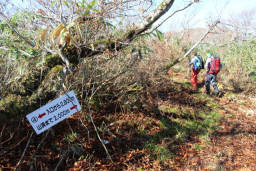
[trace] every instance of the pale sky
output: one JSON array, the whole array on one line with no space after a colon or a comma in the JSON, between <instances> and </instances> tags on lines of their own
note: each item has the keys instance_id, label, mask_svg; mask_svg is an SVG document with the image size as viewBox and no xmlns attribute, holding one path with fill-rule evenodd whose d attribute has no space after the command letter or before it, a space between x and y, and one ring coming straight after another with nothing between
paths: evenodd
<instances>
[{"instance_id":1,"label":"pale sky","mask_svg":"<svg viewBox=\"0 0 256 171\"><path fill-rule=\"evenodd\" d=\"M177 13L159 28L160 31L165 32L190 28L207 28L207 22L211 21L215 21L217 19L224 20L228 19L232 16L239 16L239 14L245 11L254 10L256 11L256 0L200 0L200 3L196 3L187 9L181 12ZM166 15L162 17L160 21L167 17L175 11L184 7L192 0L176 0L173 6L170 10ZM14 1L17 6L22 6L22 0L10 0ZM155 0L156 5L163 1ZM256 24L256 18L254 22ZM21 3L20 5L17 3Z\"/></svg>"},{"instance_id":2,"label":"pale sky","mask_svg":"<svg viewBox=\"0 0 256 171\"><path fill-rule=\"evenodd\" d=\"M203 28L207 27L207 22L211 21L210 20L214 21L218 18L222 20L224 20L228 19L232 16L239 16L242 12L250 10L255 10L256 12L256 0L200 0L200 3L197 3L185 10L176 14L165 23L160 28L161 31L166 32L174 30L179 30L186 27L193 28L203 27ZM175 0L174 5L166 16L167 16L174 12L175 10L183 8L184 6L190 2L190 0ZM256 24L256 19L255 22Z\"/></svg>"}]
</instances>

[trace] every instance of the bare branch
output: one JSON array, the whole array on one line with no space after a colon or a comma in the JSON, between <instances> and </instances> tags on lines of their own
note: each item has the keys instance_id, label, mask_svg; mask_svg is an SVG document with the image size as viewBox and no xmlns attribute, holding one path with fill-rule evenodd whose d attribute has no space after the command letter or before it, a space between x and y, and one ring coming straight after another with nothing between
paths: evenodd
<instances>
[{"instance_id":1,"label":"bare branch","mask_svg":"<svg viewBox=\"0 0 256 171\"><path fill-rule=\"evenodd\" d=\"M188 5L181 9L177 10L174 12L159 24L153 29L151 29L153 30L149 32L151 33L157 29L170 18L176 14L177 13L186 9L195 3L193 2L189 3Z\"/></svg>"},{"instance_id":2,"label":"bare branch","mask_svg":"<svg viewBox=\"0 0 256 171\"><path fill-rule=\"evenodd\" d=\"M215 23L214 21L214 24L211 25L207 31L200 39L201 40L197 40L199 41L197 42L186 52L182 58L179 58L174 61L166 66L167 67L162 68L158 70L157 71L156 73L163 71L167 71L172 67L178 63L179 63L183 60L198 46L206 37L220 22L218 19Z\"/></svg>"},{"instance_id":3,"label":"bare branch","mask_svg":"<svg viewBox=\"0 0 256 171\"><path fill-rule=\"evenodd\" d=\"M69 149L67 150L62 154L60 159L55 168L54 171L57 171L58 169L58 168L65 157L69 152Z\"/></svg>"},{"instance_id":4,"label":"bare branch","mask_svg":"<svg viewBox=\"0 0 256 171\"><path fill-rule=\"evenodd\" d=\"M19 52L29 57L32 57L32 55L31 55L25 51L21 50L22 49L17 49ZM1 48L0 46L0 49L7 51L10 51L10 49L6 47L2 46Z\"/></svg>"},{"instance_id":5,"label":"bare branch","mask_svg":"<svg viewBox=\"0 0 256 171\"><path fill-rule=\"evenodd\" d=\"M24 150L20 159L16 165L15 171L20 164L20 161L21 163L24 157L25 153L26 152L31 140L31 139L33 135L33 131L30 135L29 139Z\"/></svg>"},{"instance_id":6,"label":"bare branch","mask_svg":"<svg viewBox=\"0 0 256 171\"><path fill-rule=\"evenodd\" d=\"M113 161L104 143L99 134L96 126L92 117L91 112L89 115L92 123L93 125L98 138L102 145L107 155L112 163L113 163Z\"/></svg>"},{"instance_id":7,"label":"bare branch","mask_svg":"<svg viewBox=\"0 0 256 171\"><path fill-rule=\"evenodd\" d=\"M63 14L62 0L59 0L60 6L60 19L61 23L65 26L66 25L64 21Z\"/></svg>"},{"instance_id":8,"label":"bare branch","mask_svg":"<svg viewBox=\"0 0 256 171\"><path fill-rule=\"evenodd\" d=\"M183 57L179 59L179 63L180 62L184 59L198 46L206 37L216 26L216 25L220 23L220 21L217 21L211 26L210 27L206 33L201 37L199 41L192 46L184 55Z\"/></svg>"},{"instance_id":9,"label":"bare branch","mask_svg":"<svg viewBox=\"0 0 256 171\"><path fill-rule=\"evenodd\" d=\"M35 47L35 43L34 43L30 41L25 37L23 36L12 26L10 21L7 16L5 16L3 12L0 11L0 15L7 24L12 31L16 33L14 34L17 34L20 39L23 40L29 45L33 47Z\"/></svg>"},{"instance_id":10,"label":"bare branch","mask_svg":"<svg viewBox=\"0 0 256 171\"><path fill-rule=\"evenodd\" d=\"M138 35L149 29L154 23L168 11L172 6L174 2L174 0L169 0L166 2L162 3L155 13L154 13L149 17L147 19L148 23L143 26L142 27L141 29L137 30L135 35L137 36Z\"/></svg>"},{"instance_id":11,"label":"bare branch","mask_svg":"<svg viewBox=\"0 0 256 171\"><path fill-rule=\"evenodd\" d=\"M123 48L129 45L135 38L143 33L147 30L161 17L171 8L175 0L169 0L166 2L162 3L159 7L151 16L147 18L147 23L143 25L139 29L130 31L125 38L117 42L116 41L110 42L109 42L107 46L106 44L103 48L102 45L94 48L94 50L89 49L86 47L81 47L82 51L87 53L86 54L84 57L91 57L102 53L106 50L114 51L118 51Z\"/></svg>"}]
</instances>

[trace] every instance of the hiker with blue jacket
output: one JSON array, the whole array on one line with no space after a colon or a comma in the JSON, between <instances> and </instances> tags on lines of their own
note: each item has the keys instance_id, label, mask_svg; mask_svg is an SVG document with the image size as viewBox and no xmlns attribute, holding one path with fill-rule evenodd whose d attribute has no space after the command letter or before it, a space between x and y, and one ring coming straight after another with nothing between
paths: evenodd
<instances>
[{"instance_id":1,"label":"hiker with blue jacket","mask_svg":"<svg viewBox=\"0 0 256 171\"><path fill-rule=\"evenodd\" d=\"M210 92L210 85L212 85L214 89L216 95L218 96L220 95L217 84L216 85L217 75L222 67L222 65L220 61L220 58L209 53L207 56L208 57L205 64L206 72L206 82L205 84L206 88L206 92L209 96Z\"/></svg>"},{"instance_id":2,"label":"hiker with blue jacket","mask_svg":"<svg viewBox=\"0 0 256 171\"><path fill-rule=\"evenodd\" d=\"M189 63L190 67L192 65L191 81L192 84L195 90L196 88L196 91L198 87L197 85L198 83L197 76L202 68L203 69L204 69L204 65L202 57L199 55L198 54L196 51L194 54L194 56L190 62Z\"/></svg>"}]
</instances>

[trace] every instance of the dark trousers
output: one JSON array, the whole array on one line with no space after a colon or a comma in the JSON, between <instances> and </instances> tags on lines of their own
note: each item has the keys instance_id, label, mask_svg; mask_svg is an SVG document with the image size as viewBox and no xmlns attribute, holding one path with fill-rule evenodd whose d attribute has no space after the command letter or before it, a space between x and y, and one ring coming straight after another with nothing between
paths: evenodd
<instances>
[{"instance_id":1,"label":"dark trousers","mask_svg":"<svg viewBox=\"0 0 256 171\"><path fill-rule=\"evenodd\" d=\"M216 82L216 75L211 74L207 74L206 79L206 84L205 82L206 89L206 93L209 94L210 92L210 85L212 85L216 94L220 93L219 92Z\"/></svg>"}]
</instances>

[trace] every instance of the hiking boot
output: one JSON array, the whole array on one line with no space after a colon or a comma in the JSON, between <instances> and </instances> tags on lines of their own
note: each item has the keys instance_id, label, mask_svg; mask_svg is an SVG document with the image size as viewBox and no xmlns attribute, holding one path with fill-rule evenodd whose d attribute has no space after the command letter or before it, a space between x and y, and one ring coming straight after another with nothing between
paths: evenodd
<instances>
[{"instance_id":1,"label":"hiking boot","mask_svg":"<svg viewBox=\"0 0 256 171\"><path fill-rule=\"evenodd\" d=\"M199 93L199 88L197 87L195 88L193 88L192 93Z\"/></svg>"},{"instance_id":2,"label":"hiking boot","mask_svg":"<svg viewBox=\"0 0 256 171\"><path fill-rule=\"evenodd\" d=\"M216 93L215 94L216 97L221 97L221 92L218 92Z\"/></svg>"},{"instance_id":3,"label":"hiking boot","mask_svg":"<svg viewBox=\"0 0 256 171\"><path fill-rule=\"evenodd\" d=\"M216 95L218 97L222 97L223 95L223 93L219 91Z\"/></svg>"}]
</instances>

